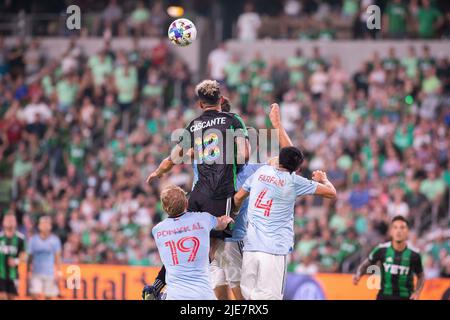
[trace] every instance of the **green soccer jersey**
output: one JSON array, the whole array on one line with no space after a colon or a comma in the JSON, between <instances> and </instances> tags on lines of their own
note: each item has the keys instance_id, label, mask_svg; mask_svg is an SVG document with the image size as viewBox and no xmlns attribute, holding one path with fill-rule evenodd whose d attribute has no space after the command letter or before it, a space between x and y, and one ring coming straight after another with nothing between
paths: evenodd
<instances>
[{"instance_id":1,"label":"green soccer jersey","mask_svg":"<svg viewBox=\"0 0 450 320\"><path fill-rule=\"evenodd\" d=\"M388 28L389 32L394 33L405 33L407 30L407 18L408 12L407 8L404 4L400 3L400 4L393 3L388 5L386 9L386 13L389 19L389 23Z\"/></svg>"},{"instance_id":2,"label":"green soccer jersey","mask_svg":"<svg viewBox=\"0 0 450 320\"><path fill-rule=\"evenodd\" d=\"M10 258L15 259L19 257L20 253L25 252L25 238L23 234L17 232L11 237L7 237L4 232L0 232L0 279L5 280L16 280L18 277L18 267L9 267L8 261Z\"/></svg>"},{"instance_id":3,"label":"green soccer jersey","mask_svg":"<svg viewBox=\"0 0 450 320\"><path fill-rule=\"evenodd\" d=\"M395 250L390 242L379 245L373 249L369 256L369 262L372 264L380 263L381 269L381 287L379 292L379 296L388 297L393 297L406 298L410 297L414 290L413 274L419 275L424 271L419 253L407 247L401 252Z\"/></svg>"}]
</instances>

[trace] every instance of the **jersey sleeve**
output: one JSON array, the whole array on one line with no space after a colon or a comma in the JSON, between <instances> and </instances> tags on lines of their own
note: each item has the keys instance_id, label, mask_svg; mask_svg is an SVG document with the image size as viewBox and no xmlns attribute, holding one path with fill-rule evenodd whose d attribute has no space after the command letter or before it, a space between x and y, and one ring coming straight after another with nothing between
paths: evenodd
<instances>
[{"instance_id":1,"label":"jersey sleeve","mask_svg":"<svg viewBox=\"0 0 450 320\"><path fill-rule=\"evenodd\" d=\"M415 274L420 274L423 272L423 268L422 261L420 254L416 253L413 254L412 265L412 269Z\"/></svg>"},{"instance_id":2,"label":"jersey sleeve","mask_svg":"<svg viewBox=\"0 0 450 320\"><path fill-rule=\"evenodd\" d=\"M242 187L246 192L250 192L253 179L253 178L255 174L253 174L247 178Z\"/></svg>"},{"instance_id":3,"label":"jersey sleeve","mask_svg":"<svg viewBox=\"0 0 450 320\"><path fill-rule=\"evenodd\" d=\"M381 248L378 246L377 245L370 253L368 259L371 264L374 264L381 260Z\"/></svg>"},{"instance_id":4,"label":"jersey sleeve","mask_svg":"<svg viewBox=\"0 0 450 320\"><path fill-rule=\"evenodd\" d=\"M304 195L311 195L315 193L317 188L318 183L312 180L307 179L298 175L294 174L294 178L295 190L297 196Z\"/></svg>"},{"instance_id":5,"label":"jersey sleeve","mask_svg":"<svg viewBox=\"0 0 450 320\"><path fill-rule=\"evenodd\" d=\"M33 242L34 237L31 237L27 248L27 254L32 255L33 253L33 244L34 240Z\"/></svg>"},{"instance_id":6,"label":"jersey sleeve","mask_svg":"<svg viewBox=\"0 0 450 320\"><path fill-rule=\"evenodd\" d=\"M55 253L60 252L61 252L62 248L62 245L60 240L59 237L55 236L54 241L54 251Z\"/></svg>"},{"instance_id":7,"label":"jersey sleeve","mask_svg":"<svg viewBox=\"0 0 450 320\"><path fill-rule=\"evenodd\" d=\"M205 212L201 215L203 215L203 218L206 222L209 229L210 230L215 229L217 225L217 218L209 213Z\"/></svg>"}]
</instances>

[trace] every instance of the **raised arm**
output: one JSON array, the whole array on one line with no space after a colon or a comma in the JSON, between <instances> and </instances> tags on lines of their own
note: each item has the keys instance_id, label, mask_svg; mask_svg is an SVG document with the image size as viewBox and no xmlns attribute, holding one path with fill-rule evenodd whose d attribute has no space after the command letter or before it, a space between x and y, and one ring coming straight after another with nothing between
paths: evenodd
<instances>
[{"instance_id":1,"label":"raised arm","mask_svg":"<svg viewBox=\"0 0 450 320\"><path fill-rule=\"evenodd\" d=\"M242 188L234 195L233 202L234 200L234 205L233 212L237 213L239 210L244 200L249 196L249 192Z\"/></svg>"},{"instance_id":2,"label":"raised arm","mask_svg":"<svg viewBox=\"0 0 450 320\"><path fill-rule=\"evenodd\" d=\"M323 171L317 170L313 172L312 176L312 180L318 182L318 185L316 190L315 195L321 196L325 198L334 199L336 198L336 190L332 183L327 179L327 174Z\"/></svg>"},{"instance_id":3,"label":"raised arm","mask_svg":"<svg viewBox=\"0 0 450 320\"><path fill-rule=\"evenodd\" d=\"M273 128L278 130L278 136L280 148L289 147L289 146L293 146L293 144L291 140L286 131L282 125L280 113L280 108L278 104L276 103L271 104L271 109L269 115L270 120L273 127Z\"/></svg>"},{"instance_id":4,"label":"raised arm","mask_svg":"<svg viewBox=\"0 0 450 320\"><path fill-rule=\"evenodd\" d=\"M237 162L238 164L242 164L246 163L249 159L250 155L250 147L248 139L247 139L243 137L237 137L236 139L237 153Z\"/></svg>"},{"instance_id":5,"label":"raised arm","mask_svg":"<svg viewBox=\"0 0 450 320\"><path fill-rule=\"evenodd\" d=\"M155 179L160 178L166 173L170 171L174 166L175 165L172 161L170 157L166 157L160 164L156 170L151 173L150 174L147 178L146 181L147 184L151 184Z\"/></svg>"},{"instance_id":6,"label":"raised arm","mask_svg":"<svg viewBox=\"0 0 450 320\"><path fill-rule=\"evenodd\" d=\"M181 146L177 145L171 150L171 155L163 160L155 171L154 171L147 177L146 182L147 184L151 184L155 179L160 178L165 174L171 171L175 164L180 162L179 160L182 158L183 154L183 150ZM187 155L192 157L193 156L193 152L192 148L188 150Z\"/></svg>"}]
</instances>

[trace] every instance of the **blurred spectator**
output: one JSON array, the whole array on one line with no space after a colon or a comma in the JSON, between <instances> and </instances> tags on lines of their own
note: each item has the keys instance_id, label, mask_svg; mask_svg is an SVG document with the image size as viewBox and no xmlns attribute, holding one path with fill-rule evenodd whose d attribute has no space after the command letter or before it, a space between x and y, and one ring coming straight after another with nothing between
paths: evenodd
<instances>
[{"instance_id":1,"label":"blurred spectator","mask_svg":"<svg viewBox=\"0 0 450 320\"><path fill-rule=\"evenodd\" d=\"M382 30L388 37L396 39L400 38L404 38L407 34L408 7L404 4L402 0L395 0L390 3L388 3L384 11L383 18L383 23Z\"/></svg>"},{"instance_id":2,"label":"blurred spectator","mask_svg":"<svg viewBox=\"0 0 450 320\"><path fill-rule=\"evenodd\" d=\"M136 7L132 12L129 18L128 22L130 27L132 31L135 36L141 36L145 34L146 34L147 27L149 26L150 16L150 11L147 9L143 0L139 0L137 3Z\"/></svg>"},{"instance_id":3,"label":"blurred spectator","mask_svg":"<svg viewBox=\"0 0 450 320\"><path fill-rule=\"evenodd\" d=\"M104 33L108 32L112 35L118 34L119 28L123 14L122 8L119 6L117 0L110 0L108 4L102 12L101 16L103 25Z\"/></svg>"},{"instance_id":4,"label":"blurred spectator","mask_svg":"<svg viewBox=\"0 0 450 320\"><path fill-rule=\"evenodd\" d=\"M443 275L450 270L447 264L449 238L445 234L439 239L430 236L437 226L446 226L448 211L448 93L446 56L437 56L427 47L411 47L406 56L400 56L395 45L384 55L373 50L353 74L340 61L343 55L329 57L317 47L310 52L299 49L284 61L264 58L263 52L258 52L246 63L222 44L208 58L210 76L221 81L224 94L230 98L232 111L242 114L247 125L258 129L268 127L266 108L274 101L280 102L283 123L294 143L304 150L306 158L300 173L308 178L314 168L324 168L337 187L339 197L336 202L322 201L309 197L300 200L295 212L295 251L291 257L290 270L309 272L348 272L372 246L387 239L387 226L392 215L404 214L412 221L412 231L418 234L414 244L426 255L431 255L434 261L426 263L428 276L436 276L437 268ZM42 61L41 71L28 79L25 74L29 60L25 59L23 69L15 69L17 78L13 78L7 61L0 82L0 202L22 219L20 229L30 237L40 216L46 214L54 216L54 231L62 241L63 262L150 265L160 264L153 240L149 236L151 227L165 216L158 198L159 187L169 183L176 183L189 189L192 182L190 166L179 166L158 184L147 186L144 178L170 150L170 132L183 127L196 114L193 74L161 39L152 50L142 49L142 41L134 39L129 50L113 49L108 41L96 55L86 56L74 38L60 60Z\"/></svg>"},{"instance_id":5,"label":"blurred spectator","mask_svg":"<svg viewBox=\"0 0 450 320\"><path fill-rule=\"evenodd\" d=\"M441 12L435 6L431 4L430 0L422 0L422 5L419 9L417 13L418 27L418 34L420 38L430 38L434 37L444 21Z\"/></svg>"},{"instance_id":6,"label":"blurred spectator","mask_svg":"<svg viewBox=\"0 0 450 320\"><path fill-rule=\"evenodd\" d=\"M218 47L210 52L208 58L208 72L211 78L220 82L224 82L226 74L225 73L225 67L227 66L229 59L229 53L226 49L225 43L221 43Z\"/></svg>"},{"instance_id":7,"label":"blurred spectator","mask_svg":"<svg viewBox=\"0 0 450 320\"><path fill-rule=\"evenodd\" d=\"M258 35L258 30L261 25L261 20L258 13L254 12L254 7L251 2L247 2L244 6L244 12L240 14L237 22L238 34L238 39L242 41L249 41L257 39Z\"/></svg>"}]
</instances>

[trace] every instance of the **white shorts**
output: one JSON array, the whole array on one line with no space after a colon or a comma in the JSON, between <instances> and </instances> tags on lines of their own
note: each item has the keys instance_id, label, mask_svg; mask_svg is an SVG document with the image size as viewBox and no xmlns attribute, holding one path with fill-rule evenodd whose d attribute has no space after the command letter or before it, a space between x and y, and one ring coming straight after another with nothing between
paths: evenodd
<instances>
[{"instance_id":1,"label":"white shorts","mask_svg":"<svg viewBox=\"0 0 450 320\"><path fill-rule=\"evenodd\" d=\"M241 290L243 297L247 300L282 300L284 291L284 287L287 268L287 255L276 255L260 252L253 252L245 251L243 255L242 271Z\"/></svg>"},{"instance_id":2,"label":"white shorts","mask_svg":"<svg viewBox=\"0 0 450 320\"><path fill-rule=\"evenodd\" d=\"M55 297L57 296L59 292L58 287L53 276L43 275L32 275L30 282L30 293L33 295L39 295L43 294L46 297Z\"/></svg>"},{"instance_id":3,"label":"white shorts","mask_svg":"<svg viewBox=\"0 0 450 320\"><path fill-rule=\"evenodd\" d=\"M213 261L210 266L210 277L213 288L218 288L216 287L227 285L231 288L238 287L241 280L242 260L242 241L237 242L225 242L223 246L220 246L217 250Z\"/></svg>"}]
</instances>

